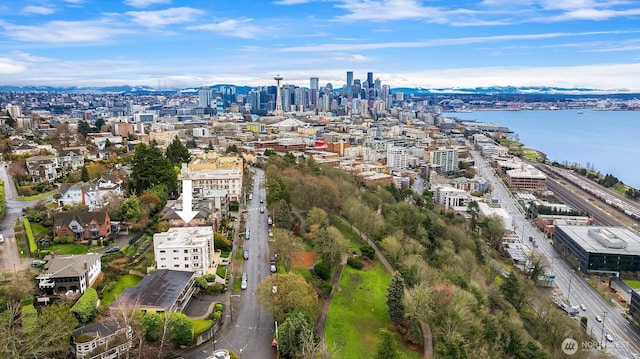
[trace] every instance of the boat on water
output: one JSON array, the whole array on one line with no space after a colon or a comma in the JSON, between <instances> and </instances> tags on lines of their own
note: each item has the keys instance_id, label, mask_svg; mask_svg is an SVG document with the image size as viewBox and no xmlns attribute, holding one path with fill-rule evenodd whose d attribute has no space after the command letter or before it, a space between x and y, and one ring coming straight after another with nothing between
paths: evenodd
<instances>
[{"instance_id":1,"label":"boat on water","mask_svg":"<svg viewBox=\"0 0 640 359\"><path fill-rule=\"evenodd\" d=\"M582 114L585 112L581 111L578 111L577 114Z\"/></svg>"}]
</instances>

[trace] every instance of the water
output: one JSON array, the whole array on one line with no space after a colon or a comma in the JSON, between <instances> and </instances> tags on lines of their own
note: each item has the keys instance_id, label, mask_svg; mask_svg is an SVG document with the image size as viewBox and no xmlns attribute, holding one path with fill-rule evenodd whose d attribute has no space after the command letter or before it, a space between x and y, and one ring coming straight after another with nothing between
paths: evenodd
<instances>
[{"instance_id":1,"label":"water","mask_svg":"<svg viewBox=\"0 0 640 359\"><path fill-rule=\"evenodd\" d=\"M468 113L448 113L443 115L461 119L496 124L507 127L516 134L525 147L535 149L545 153L550 160L562 163L576 163L585 168L592 168L604 174L612 174L627 185L640 189L640 112L628 111L596 111L584 110L582 114L575 110L528 111L480 111Z\"/></svg>"}]
</instances>

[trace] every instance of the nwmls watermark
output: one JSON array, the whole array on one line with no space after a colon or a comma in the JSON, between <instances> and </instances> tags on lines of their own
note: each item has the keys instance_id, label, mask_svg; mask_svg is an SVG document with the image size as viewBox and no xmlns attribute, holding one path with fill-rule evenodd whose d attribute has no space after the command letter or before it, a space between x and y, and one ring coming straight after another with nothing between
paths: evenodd
<instances>
[{"instance_id":1,"label":"nwmls watermark","mask_svg":"<svg viewBox=\"0 0 640 359\"><path fill-rule=\"evenodd\" d=\"M614 349L629 349L628 343L616 341L612 342L606 340L602 343L595 340L585 341L578 341L572 338L565 338L561 345L562 352L567 355L573 355L580 351L586 352L587 351L597 351L601 350L605 348Z\"/></svg>"}]
</instances>

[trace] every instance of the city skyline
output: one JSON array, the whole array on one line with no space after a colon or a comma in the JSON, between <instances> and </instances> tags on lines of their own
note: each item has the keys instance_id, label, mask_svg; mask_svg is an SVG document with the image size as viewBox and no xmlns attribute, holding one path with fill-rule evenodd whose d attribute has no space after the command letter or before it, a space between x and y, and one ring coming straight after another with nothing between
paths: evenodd
<instances>
[{"instance_id":1,"label":"city skyline","mask_svg":"<svg viewBox=\"0 0 640 359\"><path fill-rule=\"evenodd\" d=\"M221 83L251 86L273 85L276 73L284 77L283 83L309 87L311 78L318 78L320 88L330 83L336 88L346 85L345 73L353 70L353 78L365 82L368 72L393 87L454 88L458 87L529 86L579 87L619 92L640 92L640 45L638 41L640 4L622 1L531 0L515 4L507 0L461 1L369 0L342 1L322 0L298 0L215 2L206 1L136 0L113 1L67 0L52 3L39 0L28 0L16 5L1 4L0 29L4 53L0 57L0 85L35 86L101 86L134 85L174 89Z\"/></svg>"}]
</instances>

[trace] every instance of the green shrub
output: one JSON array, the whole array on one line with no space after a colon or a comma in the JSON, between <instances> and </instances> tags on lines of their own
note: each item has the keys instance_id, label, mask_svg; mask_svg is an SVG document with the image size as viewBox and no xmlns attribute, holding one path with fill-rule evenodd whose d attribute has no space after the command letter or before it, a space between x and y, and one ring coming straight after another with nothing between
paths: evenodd
<instances>
[{"instance_id":1,"label":"green shrub","mask_svg":"<svg viewBox=\"0 0 640 359\"><path fill-rule=\"evenodd\" d=\"M196 286L202 289L206 289L208 286L208 282L202 277L196 277L194 280Z\"/></svg>"},{"instance_id":2,"label":"green shrub","mask_svg":"<svg viewBox=\"0 0 640 359\"><path fill-rule=\"evenodd\" d=\"M239 210L239 202L237 201L231 201L229 204L229 211L236 212Z\"/></svg>"},{"instance_id":3,"label":"green shrub","mask_svg":"<svg viewBox=\"0 0 640 359\"><path fill-rule=\"evenodd\" d=\"M332 287L331 283L324 281L317 281L316 285L315 287L318 294L321 298L328 298L331 292L332 288Z\"/></svg>"},{"instance_id":4,"label":"green shrub","mask_svg":"<svg viewBox=\"0 0 640 359\"><path fill-rule=\"evenodd\" d=\"M216 276L212 274L206 274L201 277L203 278L208 282L214 282L216 278Z\"/></svg>"},{"instance_id":5,"label":"green shrub","mask_svg":"<svg viewBox=\"0 0 640 359\"><path fill-rule=\"evenodd\" d=\"M97 315L97 311L98 295L95 289L89 287L85 292L73 306L72 306L71 310L76 316L79 322L84 324L88 323L94 319Z\"/></svg>"},{"instance_id":6,"label":"green shrub","mask_svg":"<svg viewBox=\"0 0 640 359\"><path fill-rule=\"evenodd\" d=\"M210 315L210 319L214 321L214 322L218 322L221 318L222 316L221 312L214 312Z\"/></svg>"},{"instance_id":7,"label":"green shrub","mask_svg":"<svg viewBox=\"0 0 640 359\"><path fill-rule=\"evenodd\" d=\"M53 238L53 243L56 244L69 244L74 243L74 236L64 235L62 236L57 236Z\"/></svg>"},{"instance_id":8,"label":"green shrub","mask_svg":"<svg viewBox=\"0 0 640 359\"><path fill-rule=\"evenodd\" d=\"M318 277L322 279L322 280L326 280L330 278L331 274L331 270L330 266L322 262L318 262L314 267L314 271Z\"/></svg>"},{"instance_id":9,"label":"green shrub","mask_svg":"<svg viewBox=\"0 0 640 359\"><path fill-rule=\"evenodd\" d=\"M220 312L224 311L224 307L225 307L223 303L216 303L214 307L214 311L219 312Z\"/></svg>"},{"instance_id":10,"label":"green shrub","mask_svg":"<svg viewBox=\"0 0 640 359\"><path fill-rule=\"evenodd\" d=\"M356 257L351 257L353 258L348 258L347 263L350 266L355 269L361 269L365 266L364 265L361 259Z\"/></svg>"},{"instance_id":11,"label":"green shrub","mask_svg":"<svg viewBox=\"0 0 640 359\"><path fill-rule=\"evenodd\" d=\"M368 245L367 245L360 247L361 254L366 257L370 259L374 259L375 257L375 251L373 247Z\"/></svg>"},{"instance_id":12,"label":"green shrub","mask_svg":"<svg viewBox=\"0 0 640 359\"><path fill-rule=\"evenodd\" d=\"M226 238L224 234L215 231L214 236L214 248L223 252L230 251L232 250L232 242Z\"/></svg>"}]
</instances>

